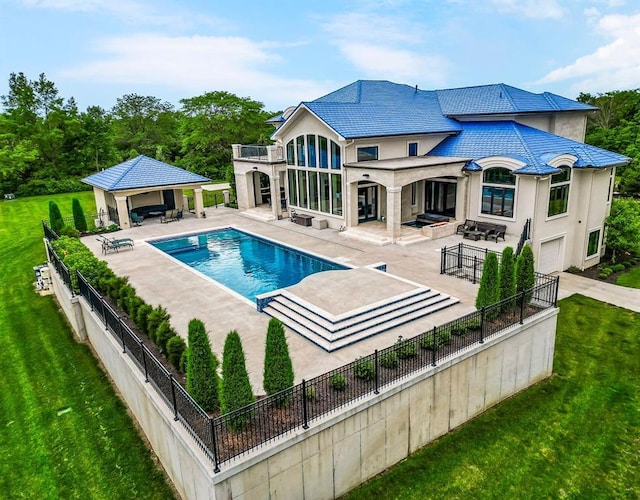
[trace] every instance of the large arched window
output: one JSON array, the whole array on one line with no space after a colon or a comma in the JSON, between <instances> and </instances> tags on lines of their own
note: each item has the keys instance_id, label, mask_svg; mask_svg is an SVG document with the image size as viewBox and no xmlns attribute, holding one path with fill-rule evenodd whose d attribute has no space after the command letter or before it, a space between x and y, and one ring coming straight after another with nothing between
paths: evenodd
<instances>
[{"instance_id":1,"label":"large arched window","mask_svg":"<svg viewBox=\"0 0 640 500\"><path fill-rule=\"evenodd\" d=\"M568 209L569 190L570 186L571 170L569 167L564 166L559 168L563 171L553 175L552 175L550 183L548 214L549 217L566 213Z\"/></svg>"},{"instance_id":2,"label":"large arched window","mask_svg":"<svg viewBox=\"0 0 640 500\"><path fill-rule=\"evenodd\" d=\"M498 167L486 169L483 173L482 200L481 212L484 214L506 217L513 217L516 178L511 171L505 168Z\"/></svg>"}]
</instances>

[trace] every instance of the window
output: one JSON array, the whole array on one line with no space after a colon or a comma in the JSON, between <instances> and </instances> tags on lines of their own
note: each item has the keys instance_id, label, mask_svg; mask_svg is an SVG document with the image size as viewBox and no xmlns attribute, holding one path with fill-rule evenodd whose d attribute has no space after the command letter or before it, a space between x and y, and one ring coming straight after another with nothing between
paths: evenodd
<instances>
[{"instance_id":1,"label":"window","mask_svg":"<svg viewBox=\"0 0 640 500\"><path fill-rule=\"evenodd\" d=\"M340 146L331 140L331 169L341 169L341 153Z\"/></svg>"},{"instance_id":2,"label":"window","mask_svg":"<svg viewBox=\"0 0 640 500\"><path fill-rule=\"evenodd\" d=\"M307 208L307 187L306 176L307 172L303 170L298 170L298 206L305 208Z\"/></svg>"},{"instance_id":3,"label":"window","mask_svg":"<svg viewBox=\"0 0 640 500\"><path fill-rule=\"evenodd\" d=\"M288 170L288 174L289 196L289 204L292 205L297 206L297 195L296 174L296 170Z\"/></svg>"},{"instance_id":4,"label":"window","mask_svg":"<svg viewBox=\"0 0 640 500\"><path fill-rule=\"evenodd\" d=\"M300 166L305 166L305 153L304 140L304 136L300 136L296 138L297 150L297 165Z\"/></svg>"},{"instance_id":5,"label":"window","mask_svg":"<svg viewBox=\"0 0 640 500\"><path fill-rule=\"evenodd\" d=\"M337 174L332 174L331 177L332 199L332 213L335 215L339 215L341 216L343 212L342 207L342 190L341 175Z\"/></svg>"},{"instance_id":6,"label":"window","mask_svg":"<svg viewBox=\"0 0 640 500\"><path fill-rule=\"evenodd\" d=\"M587 250L587 257L593 256L597 254L599 250L600 229L596 229L598 230L590 231L589 236Z\"/></svg>"},{"instance_id":7,"label":"window","mask_svg":"<svg viewBox=\"0 0 640 500\"><path fill-rule=\"evenodd\" d=\"M417 204L417 182L413 182L411 185L411 205L414 206Z\"/></svg>"},{"instance_id":8,"label":"window","mask_svg":"<svg viewBox=\"0 0 640 500\"><path fill-rule=\"evenodd\" d=\"M320 184L320 211L327 213L331 212L330 211L330 195L329 174L325 172L319 172Z\"/></svg>"},{"instance_id":9,"label":"window","mask_svg":"<svg viewBox=\"0 0 640 500\"><path fill-rule=\"evenodd\" d=\"M507 187L510 186L515 186L516 180L511 171L505 168L490 168L483 172L482 202L481 211L484 214L506 217L514 217L513 211L515 192L515 187Z\"/></svg>"},{"instance_id":10,"label":"window","mask_svg":"<svg viewBox=\"0 0 640 500\"><path fill-rule=\"evenodd\" d=\"M316 149L315 145L316 141L315 142L316 136L314 135L307 135L307 155L308 161L307 166L314 168L316 167Z\"/></svg>"},{"instance_id":11,"label":"window","mask_svg":"<svg viewBox=\"0 0 640 500\"><path fill-rule=\"evenodd\" d=\"M569 189L570 185L571 171L570 167L560 167L563 171L551 176L550 187L548 213L548 217L566 213L568 208Z\"/></svg>"},{"instance_id":12,"label":"window","mask_svg":"<svg viewBox=\"0 0 640 500\"><path fill-rule=\"evenodd\" d=\"M312 210L318 210L318 176L317 172L310 171L308 172L309 194L309 208Z\"/></svg>"},{"instance_id":13,"label":"window","mask_svg":"<svg viewBox=\"0 0 640 500\"><path fill-rule=\"evenodd\" d=\"M416 142L412 142L408 143L408 155L409 157L414 156L418 156L418 143Z\"/></svg>"},{"instance_id":14,"label":"window","mask_svg":"<svg viewBox=\"0 0 640 500\"><path fill-rule=\"evenodd\" d=\"M294 141L292 140L287 143L286 149L287 153L287 164L290 165L295 165Z\"/></svg>"},{"instance_id":15,"label":"window","mask_svg":"<svg viewBox=\"0 0 640 500\"><path fill-rule=\"evenodd\" d=\"M357 148L357 162L367 161L378 160L378 146L369 146L367 147L361 147Z\"/></svg>"},{"instance_id":16,"label":"window","mask_svg":"<svg viewBox=\"0 0 640 500\"><path fill-rule=\"evenodd\" d=\"M319 164L320 168L328 168L328 143L327 138L322 136L318 136L319 148Z\"/></svg>"}]
</instances>

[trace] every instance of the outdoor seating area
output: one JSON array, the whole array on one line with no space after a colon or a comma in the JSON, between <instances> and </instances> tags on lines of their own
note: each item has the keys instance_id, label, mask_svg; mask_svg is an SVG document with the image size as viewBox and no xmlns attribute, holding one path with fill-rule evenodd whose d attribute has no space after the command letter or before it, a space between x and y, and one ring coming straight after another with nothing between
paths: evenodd
<instances>
[{"instance_id":1,"label":"outdoor seating area","mask_svg":"<svg viewBox=\"0 0 640 500\"><path fill-rule=\"evenodd\" d=\"M483 239L486 241L493 239L497 244L499 237L505 242L506 225L497 224L466 219L464 223L458 226L456 230L456 234L462 234L464 239L470 239L476 241Z\"/></svg>"},{"instance_id":2,"label":"outdoor seating area","mask_svg":"<svg viewBox=\"0 0 640 500\"><path fill-rule=\"evenodd\" d=\"M133 249L134 243L131 238L108 238L100 235L97 239L101 243L102 249L102 253L105 254L112 251L119 252L120 249L127 248Z\"/></svg>"},{"instance_id":3,"label":"outdoor seating area","mask_svg":"<svg viewBox=\"0 0 640 500\"><path fill-rule=\"evenodd\" d=\"M173 209L169 210L166 210L164 214L160 216L160 222L163 223L167 223L175 221L180 221L178 220L182 218L182 209L178 210L179 209Z\"/></svg>"},{"instance_id":4,"label":"outdoor seating area","mask_svg":"<svg viewBox=\"0 0 640 500\"><path fill-rule=\"evenodd\" d=\"M145 218L147 217L160 215L165 213L168 209L166 204L158 204L154 205L151 205L136 207L131 211L134 212L139 216Z\"/></svg>"},{"instance_id":5,"label":"outdoor seating area","mask_svg":"<svg viewBox=\"0 0 640 500\"><path fill-rule=\"evenodd\" d=\"M133 211L130 212L130 217L132 224L134 224L139 227L144 220L144 217L140 215Z\"/></svg>"}]
</instances>

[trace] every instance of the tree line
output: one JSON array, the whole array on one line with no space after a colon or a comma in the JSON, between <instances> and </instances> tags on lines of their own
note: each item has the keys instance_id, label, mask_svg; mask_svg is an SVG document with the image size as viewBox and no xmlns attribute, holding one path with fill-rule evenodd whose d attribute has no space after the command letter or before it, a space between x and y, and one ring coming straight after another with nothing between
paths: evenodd
<instances>
[{"instance_id":1,"label":"tree line","mask_svg":"<svg viewBox=\"0 0 640 500\"><path fill-rule=\"evenodd\" d=\"M1 96L2 110L0 114L0 192L24 195L48 194L86 189L79 179L91 174L142 154L214 179L224 179L227 168L232 162L231 145L235 143L250 144L266 144L273 129L264 122L276 113L265 111L263 103L222 91L207 92L199 96L181 99L179 108L156 97L131 94L121 96L110 110L93 105L81 112L74 98L63 99L53 82L43 73L35 80L31 80L23 72L10 74L8 94Z\"/></svg>"}]
</instances>

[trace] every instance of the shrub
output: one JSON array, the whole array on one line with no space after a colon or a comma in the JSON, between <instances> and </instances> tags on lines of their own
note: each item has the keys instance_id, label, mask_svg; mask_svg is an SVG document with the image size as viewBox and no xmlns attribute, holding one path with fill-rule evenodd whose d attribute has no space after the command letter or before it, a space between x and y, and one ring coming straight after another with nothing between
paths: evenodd
<instances>
[{"instance_id":1,"label":"shrub","mask_svg":"<svg viewBox=\"0 0 640 500\"><path fill-rule=\"evenodd\" d=\"M515 263L513 249L512 247L507 247L503 250L500 265L499 277L500 279L499 300L501 301L513 297L516 293L515 270ZM511 304L505 304L505 308L509 308Z\"/></svg>"},{"instance_id":2,"label":"shrub","mask_svg":"<svg viewBox=\"0 0 640 500\"><path fill-rule=\"evenodd\" d=\"M582 272L580 268L574 265L572 265L565 271L572 274L579 274Z\"/></svg>"},{"instance_id":3,"label":"shrub","mask_svg":"<svg viewBox=\"0 0 640 500\"><path fill-rule=\"evenodd\" d=\"M126 312L134 323L137 317L138 309L145 304L143 299L135 295L129 296L126 304L127 308Z\"/></svg>"},{"instance_id":4,"label":"shrub","mask_svg":"<svg viewBox=\"0 0 640 500\"><path fill-rule=\"evenodd\" d=\"M529 245L525 245L522 250L522 251L516 260L516 292L520 293L524 291L529 290L534 287L535 283L534 257L532 249ZM527 302L531 299L532 292L528 292L525 298Z\"/></svg>"},{"instance_id":5,"label":"shrub","mask_svg":"<svg viewBox=\"0 0 640 500\"><path fill-rule=\"evenodd\" d=\"M85 215L81 205L77 198L72 198L72 210L74 225L77 230L82 233L87 231L87 224Z\"/></svg>"},{"instance_id":6,"label":"shrub","mask_svg":"<svg viewBox=\"0 0 640 500\"><path fill-rule=\"evenodd\" d=\"M277 318L271 318L269 322L267 330L263 374L263 383L264 389L268 396L293 387L294 379L294 374L283 325ZM281 402L284 403L289 399L287 398Z\"/></svg>"},{"instance_id":7,"label":"shrub","mask_svg":"<svg viewBox=\"0 0 640 500\"><path fill-rule=\"evenodd\" d=\"M429 350L433 350L435 347L437 343L437 335L436 333L436 338L434 342L434 337L432 332L428 332L419 340L419 344L421 348Z\"/></svg>"},{"instance_id":8,"label":"shrub","mask_svg":"<svg viewBox=\"0 0 640 500\"><path fill-rule=\"evenodd\" d=\"M329 377L329 384L333 389L341 391L345 389L347 385L346 377L342 373L338 372L332 372Z\"/></svg>"},{"instance_id":9,"label":"shrub","mask_svg":"<svg viewBox=\"0 0 640 500\"><path fill-rule=\"evenodd\" d=\"M451 333L448 329L444 328L446 329L440 329L440 330L437 335L438 342L438 346L443 346L448 345L451 341Z\"/></svg>"},{"instance_id":10,"label":"shrub","mask_svg":"<svg viewBox=\"0 0 640 500\"><path fill-rule=\"evenodd\" d=\"M49 221L51 229L58 234L64 225L64 221L62 215L58 206L55 201L49 201Z\"/></svg>"},{"instance_id":11,"label":"shrub","mask_svg":"<svg viewBox=\"0 0 640 500\"><path fill-rule=\"evenodd\" d=\"M496 303L500 297L500 290L499 286L495 286L499 283L499 271L497 255L492 252L487 254L483 267L480 285L476 299L475 305L478 310Z\"/></svg>"},{"instance_id":12,"label":"shrub","mask_svg":"<svg viewBox=\"0 0 640 500\"><path fill-rule=\"evenodd\" d=\"M157 342L156 337L156 332L160 324L164 321L169 321L170 317L165 308L161 306L157 306L153 311L148 314L147 319L147 333L150 338L155 342Z\"/></svg>"},{"instance_id":13,"label":"shrub","mask_svg":"<svg viewBox=\"0 0 640 500\"><path fill-rule=\"evenodd\" d=\"M64 224L61 228L56 231L56 233L60 236L66 236L74 238L78 238L80 235L78 231L74 228L70 226Z\"/></svg>"},{"instance_id":14,"label":"shrub","mask_svg":"<svg viewBox=\"0 0 640 500\"><path fill-rule=\"evenodd\" d=\"M182 372L181 360L184 353L186 349L186 344L182 337L175 335L168 339L166 346L167 356L168 360L175 369Z\"/></svg>"},{"instance_id":15,"label":"shrub","mask_svg":"<svg viewBox=\"0 0 640 500\"><path fill-rule=\"evenodd\" d=\"M395 351L399 359L404 359L417 356L417 344L409 340L399 337L395 344Z\"/></svg>"},{"instance_id":16,"label":"shrub","mask_svg":"<svg viewBox=\"0 0 640 500\"><path fill-rule=\"evenodd\" d=\"M212 352L207 333L203 322L197 319L193 319L189 322L188 331L188 350L186 375L187 391L202 408L207 411L220 409L218 392L219 382L217 371L218 362Z\"/></svg>"},{"instance_id":17,"label":"shrub","mask_svg":"<svg viewBox=\"0 0 640 500\"><path fill-rule=\"evenodd\" d=\"M189 354L189 350L188 345L180 357L180 371L186 374L187 373L187 369Z\"/></svg>"},{"instance_id":18,"label":"shrub","mask_svg":"<svg viewBox=\"0 0 640 500\"><path fill-rule=\"evenodd\" d=\"M609 274L602 272L598 275L599 280L600 279L605 279L609 277Z\"/></svg>"},{"instance_id":19,"label":"shrub","mask_svg":"<svg viewBox=\"0 0 640 500\"><path fill-rule=\"evenodd\" d=\"M148 318L152 311L153 311L153 307L151 305L144 303L138 308L137 313L135 318L135 322L138 328L143 332L148 335L149 334L148 329Z\"/></svg>"},{"instance_id":20,"label":"shrub","mask_svg":"<svg viewBox=\"0 0 640 500\"><path fill-rule=\"evenodd\" d=\"M167 320L163 320L158 327L156 333L156 338L155 342L161 350L161 352L166 353L167 349L167 343L171 338L176 336L177 334L173 328L170 325Z\"/></svg>"},{"instance_id":21,"label":"shrub","mask_svg":"<svg viewBox=\"0 0 640 500\"><path fill-rule=\"evenodd\" d=\"M317 391L315 386L314 385L310 385L310 386L305 387L305 393L304 395L306 399L315 399Z\"/></svg>"},{"instance_id":22,"label":"shrub","mask_svg":"<svg viewBox=\"0 0 640 500\"><path fill-rule=\"evenodd\" d=\"M625 269L625 266L622 264L616 264L611 267L611 268L613 272L619 272Z\"/></svg>"},{"instance_id":23,"label":"shrub","mask_svg":"<svg viewBox=\"0 0 640 500\"><path fill-rule=\"evenodd\" d=\"M368 359L364 358L357 358L354 362L352 366L353 372L356 377L365 380L371 380L375 378L375 367L374 362Z\"/></svg>"},{"instance_id":24,"label":"shrub","mask_svg":"<svg viewBox=\"0 0 640 500\"><path fill-rule=\"evenodd\" d=\"M224 346L222 369L222 379L221 402L222 412L225 414L238 410L254 402L254 397L246 368L245 358L240 337L236 330L232 330L227 336ZM242 430L250 417L250 412L240 412L230 417L227 421L232 429L237 430Z\"/></svg>"},{"instance_id":25,"label":"shrub","mask_svg":"<svg viewBox=\"0 0 640 500\"><path fill-rule=\"evenodd\" d=\"M623 265L625 269L633 267L634 264L629 260L626 261L621 264Z\"/></svg>"},{"instance_id":26,"label":"shrub","mask_svg":"<svg viewBox=\"0 0 640 500\"><path fill-rule=\"evenodd\" d=\"M398 367L398 358L396 352L392 350L380 356L379 361L380 365L384 367L390 369Z\"/></svg>"}]
</instances>

